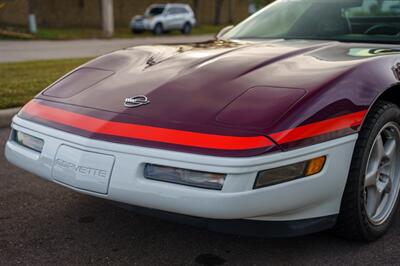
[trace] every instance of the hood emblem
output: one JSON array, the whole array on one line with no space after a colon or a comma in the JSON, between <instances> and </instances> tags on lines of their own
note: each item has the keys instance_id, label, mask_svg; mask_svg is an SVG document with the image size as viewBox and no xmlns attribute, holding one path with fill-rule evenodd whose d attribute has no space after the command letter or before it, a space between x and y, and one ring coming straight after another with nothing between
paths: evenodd
<instances>
[{"instance_id":1,"label":"hood emblem","mask_svg":"<svg viewBox=\"0 0 400 266\"><path fill-rule=\"evenodd\" d=\"M124 101L124 106L129 108L133 108L148 104L150 102L147 97L143 95L138 95L140 96L129 97L131 98L126 98Z\"/></svg>"}]
</instances>

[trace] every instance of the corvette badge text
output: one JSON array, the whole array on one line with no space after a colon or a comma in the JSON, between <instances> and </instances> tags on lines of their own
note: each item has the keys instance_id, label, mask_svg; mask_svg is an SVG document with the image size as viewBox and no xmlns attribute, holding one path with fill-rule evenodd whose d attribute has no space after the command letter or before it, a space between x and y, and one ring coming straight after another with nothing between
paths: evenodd
<instances>
[{"instance_id":1,"label":"corvette badge text","mask_svg":"<svg viewBox=\"0 0 400 266\"><path fill-rule=\"evenodd\" d=\"M93 168L80 165L60 159L56 159L55 162L55 166L57 166L63 169L72 171L76 173L83 174L83 175L96 177L107 178L108 176L108 171L100 169Z\"/></svg>"}]
</instances>

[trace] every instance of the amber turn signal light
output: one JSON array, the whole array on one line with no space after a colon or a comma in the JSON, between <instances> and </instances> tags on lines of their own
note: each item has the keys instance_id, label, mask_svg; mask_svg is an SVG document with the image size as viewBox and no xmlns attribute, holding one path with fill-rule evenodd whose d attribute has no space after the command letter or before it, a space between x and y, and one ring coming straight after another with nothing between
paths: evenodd
<instances>
[{"instance_id":1,"label":"amber turn signal light","mask_svg":"<svg viewBox=\"0 0 400 266\"><path fill-rule=\"evenodd\" d=\"M326 158L326 156L323 156L316 158L309 161L305 172L305 176L308 176L316 174L320 172L323 168L325 164Z\"/></svg>"},{"instance_id":2,"label":"amber turn signal light","mask_svg":"<svg viewBox=\"0 0 400 266\"><path fill-rule=\"evenodd\" d=\"M255 183L253 188L256 189L269 186L276 185L282 183L291 181L313 175L317 174L322 171L326 161L326 156L321 156L316 158L305 161L272 169L265 170L258 173Z\"/></svg>"}]
</instances>

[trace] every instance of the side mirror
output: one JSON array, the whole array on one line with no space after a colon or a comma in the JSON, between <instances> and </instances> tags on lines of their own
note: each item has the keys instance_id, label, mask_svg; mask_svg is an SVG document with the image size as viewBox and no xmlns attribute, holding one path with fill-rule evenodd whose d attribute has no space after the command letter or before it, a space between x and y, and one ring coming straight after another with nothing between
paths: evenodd
<instances>
[{"instance_id":1,"label":"side mirror","mask_svg":"<svg viewBox=\"0 0 400 266\"><path fill-rule=\"evenodd\" d=\"M227 26L221 29L215 36L216 39L219 39L233 28L235 27L232 25L228 26Z\"/></svg>"}]
</instances>

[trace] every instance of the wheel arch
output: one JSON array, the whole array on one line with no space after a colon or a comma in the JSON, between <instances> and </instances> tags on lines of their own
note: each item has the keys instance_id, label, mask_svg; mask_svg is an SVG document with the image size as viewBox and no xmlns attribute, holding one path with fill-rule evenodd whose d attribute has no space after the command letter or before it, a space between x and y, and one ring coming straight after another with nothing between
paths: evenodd
<instances>
[{"instance_id":1,"label":"wheel arch","mask_svg":"<svg viewBox=\"0 0 400 266\"><path fill-rule=\"evenodd\" d=\"M381 100L390 102L396 104L400 109L400 82L394 84L387 88L379 92L372 102L368 109L368 110L360 126L360 130L361 129L365 122L366 118L370 112L372 108L377 102Z\"/></svg>"},{"instance_id":2,"label":"wheel arch","mask_svg":"<svg viewBox=\"0 0 400 266\"><path fill-rule=\"evenodd\" d=\"M393 103L399 106L400 108L400 81L399 83L394 85L383 91L377 96L373 103L374 104L379 100L385 100Z\"/></svg>"},{"instance_id":3,"label":"wheel arch","mask_svg":"<svg viewBox=\"0 0 400 266\"><path fill-rule=\"evenodd\" d=\"M165 31L164 23L160 20L155 22L152 30L153 30L158 26L156 25L161 25L162 29L164 29Z\"/></svg>"}]
</instances>

